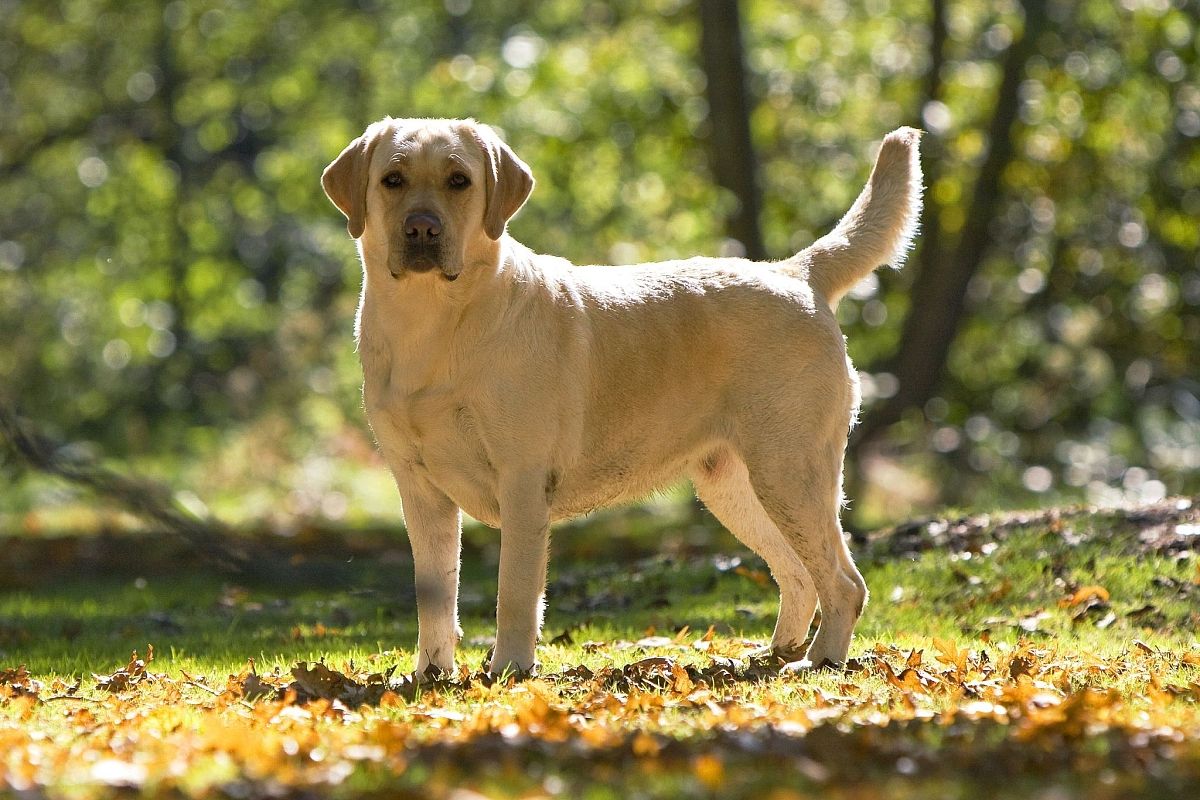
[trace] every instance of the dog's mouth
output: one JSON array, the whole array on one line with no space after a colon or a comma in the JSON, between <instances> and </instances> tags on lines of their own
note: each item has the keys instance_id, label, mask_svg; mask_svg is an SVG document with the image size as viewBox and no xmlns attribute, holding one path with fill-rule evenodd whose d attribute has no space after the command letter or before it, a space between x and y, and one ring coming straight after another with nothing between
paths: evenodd
<instances>
[{"instance_id":1,"label":"dog's mouth","mask_svg":"<svg viewBox=\"0 0 1200 800\"><path fill-rule=\"evenodd\" d=\"M421 273L440 268L442 261L442 248L438 245L425 245L406 243L403 249L403 254L399 264L403 270Z\"/></svg>"},{"instance_id":2,"label":"dog's mouth","mask_svg":"<svg viewBox=\"0 0 1200 800\"><path fill-rule=\"evenodd\" d=\"M457 280L461 271L461 267L449 265L443 254L443 248L439 245L425 245L408 243L402 249L398 259L393 256L393 263L390 269L392 276L398 280L405 272L420 274L439 271L444 279L451 282Z\"/></svg>"}]
</instances>

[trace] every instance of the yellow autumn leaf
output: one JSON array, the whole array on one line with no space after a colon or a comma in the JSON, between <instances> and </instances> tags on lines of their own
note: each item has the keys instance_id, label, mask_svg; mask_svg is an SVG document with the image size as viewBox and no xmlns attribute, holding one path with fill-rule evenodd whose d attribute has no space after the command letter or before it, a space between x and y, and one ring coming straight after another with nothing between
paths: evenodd
<instances>
[{"instance_id":1,"label":"yellow autumn leaf","mask_svg":"<svg viewBox=\"0 0 1200 800\"><path fill-rule=\"evenodd\" d=\"M639 757L653 757L657 755L661 748L659 743L653 736L643 731L639 731L634 737L631 743L632 752Z\"/></svg>"},{"instance_id":2,"label":"yellow autumn leaf","mask_svg":"<svg viewBox=\"0 0 1200 800\"><path fill-rule=\"evenodd\" d=\"M715 754L707 753L694 758L692 765L692 771L702 784L711 790L715 790L721 787L725 779L724 762Z\"/></svg>"},{"instance_id":3,"label":"yellow autumn leaf","mask_svg":"<svg viewBox=\"0 0 1200 800\"><path fill-rule=\"evenodd\" d=\"M969 652L964 649L960 650L953 642L935 636L932 641L939 654L934 658L941 663L954 668L959 676L966 671Z\"/></svg>"}]
</instances>

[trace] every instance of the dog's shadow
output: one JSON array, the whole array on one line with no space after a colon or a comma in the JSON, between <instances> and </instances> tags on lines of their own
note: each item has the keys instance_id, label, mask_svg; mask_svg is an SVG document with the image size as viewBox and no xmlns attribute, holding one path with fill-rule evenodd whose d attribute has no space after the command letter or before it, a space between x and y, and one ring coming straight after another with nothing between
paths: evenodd
<instances>
[{"instance_id":1,"label":"dog's shadow","mask_svg":"<svg viewBox=\"0 0 1200 800\"><path fill-rule=\"evenodd\" d=\"M155 668L196 670L256 660L260 670L349 653L388 665L409 662L417 631L412 564L403 532L395 531L381 545L285 549L261 553L263 569L236 576L204 564L187 547L168 537L141 536L135 541L25 541L0 578L0 668L25 664L35 674L83 677L109 673L127 663L132 649L145 656L149 645L155 647ZM686 554L654 555L653 542L621 545L601 555L563 540L556 541L556 560L552 562L542 647L636 642L655 636L691 643L712 627L717 637L769 638L778 597L774 585L764 579L766 567L747 551L739 551L731 538L717 542L723 553L710 552L713 541ZM495 637L495 533L465 537L459 612L465 632L461 657L473 663ZM636 659L639 650L612 655Z\"/></svg>"}]
</instances>

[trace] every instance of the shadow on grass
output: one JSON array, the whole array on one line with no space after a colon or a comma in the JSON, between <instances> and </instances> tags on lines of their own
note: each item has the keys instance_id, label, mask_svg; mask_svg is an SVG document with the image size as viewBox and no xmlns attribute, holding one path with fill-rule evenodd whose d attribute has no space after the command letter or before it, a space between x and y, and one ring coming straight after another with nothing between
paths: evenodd
<instances>
[{"instance_id":1,"label":"shadow on grass","mask_svg":"<svg viewBox=\"0 0 1200 800\"><path fill-rule=\"evenodd\" d=\"M417 624L411 558L403 532L383 527L354 531L307 528L286 537L262 532L238 540L262 569L238 575L216 571L178 537L151 534L0 538L0 666L24 663L40 675L103 672L125 663L131 650L153 643L160 659L184 669L226 669L254 657L264 669L333 654L358 658L386 654L383 666L410 669ZM1097 620L1111 609L1113 628L1095 635L1137 634L1153 618L1156 628L1183 636L1191 629L1195 589L1185 560L1200 513L1190 501L1172 501L1155 507L1101 513L1080 509L922 521L873 537L859 560L877 597L859 632L886 637L898 630L937 634L1049 635L1055 624L1074 630L1092 617L1062 612L1051 622L1038 622L1040 610L1059 607L1068 587L1103 583L1114 597L1112 607L1097 608ZM674 518L634 509L555 529L543 644L670 637L687 625L697 635L713 625L719 635L766 640L774 622L777 594L764 565L707 517ZM464 659L474 667L493 640L499 538L494 531L472 527L465 532L461 602Z\"/></svg>"},{"instance_id":2,"label":"shadow on grass","mask_svg":"<svg viewBox=\"0 0 1200 800\"><path fill-rule=\"evenodd\" d=\"M262 668L321 658L327 653L386 654L392 663L404 662L416 639L416 611L411 558L403 532L381 528L367 531L306 530L289 537L258 534L238 542L261 568L241 575L222 571L203 562L185 541L164 533L5 538L0 576L0 665L26 664L36 674L83 675L111 671L126 661L131 650L154 644L159 666L200 669L255 659ZM746 553L733 559L711 557L715 549L736 549L736 543L712 524L655 524L635 518L613 525L611 520L567 527L555 536L544 641L565 637L639 639L652 630L669 635L685 626L702 631L715 623L724 634L743 631L766 636L773 622L774 586L733 573L745 559L760 579L765 568ZM499 538L493 531L471 528L465 534L460 612L466 633L463 650L473 659L489 646L493 634Z\"/></svg>"}]
</instances>

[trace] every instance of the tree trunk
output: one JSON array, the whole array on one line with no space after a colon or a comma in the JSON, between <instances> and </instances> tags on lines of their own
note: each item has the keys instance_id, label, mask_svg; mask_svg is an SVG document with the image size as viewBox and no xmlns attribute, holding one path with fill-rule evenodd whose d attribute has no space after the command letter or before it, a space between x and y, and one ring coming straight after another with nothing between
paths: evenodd
<instances>
[{"instance_id":1,"label":"tree trunk","mask_svg":"<svg viewBox=\"0 0 1200 800\"><path fill-rule=\"evenodd\" d=\"M991 242L988 227L997 212L1003 193L1002 174L1015 155L1011 132L1019 112L1019 90L1028 58L1033 54L1036 35L1046 19L1041 2L1024 2L1025 24L1021 38L1011 45L1003 63L1002 77L987 135L988 151L975 182L966 220L956 246L952 247L943 242L934 198L929 199L918 270L910 293L911 307L902 327L899 349L879 370L892 372L898 380L898 392L870 414L855 432L850 445L855 456L909 410L920 408L935 394L944 373L950 351L965 316L967 287L982 264Z\"/></svg>"},{"instance_id":2,"label":"tree trunk","mask_svg":"<svg viewBox=\"0 0 1200 800\"><path fill-rule=\"evenodd\" d=\"M711 135L710 164L717 183L736 198L737 206L726 221L728 235L742 244L747 258L765 261L766 254L759 225L761 201L756 158L750 131L750 103L748 95L738 0L699 0L699 10L701 28L700 47L701 63L707 78L706 95L710 108Z\"/></svg>"}]
</instances>

